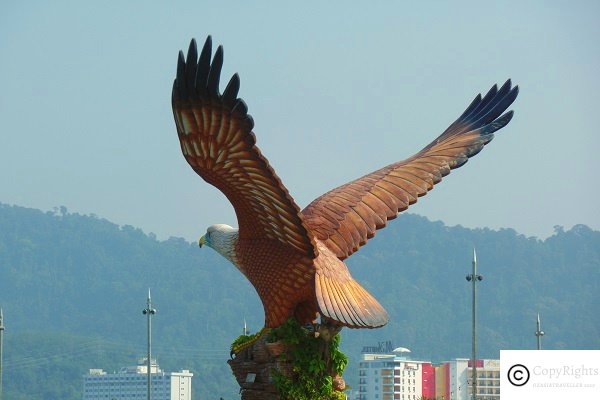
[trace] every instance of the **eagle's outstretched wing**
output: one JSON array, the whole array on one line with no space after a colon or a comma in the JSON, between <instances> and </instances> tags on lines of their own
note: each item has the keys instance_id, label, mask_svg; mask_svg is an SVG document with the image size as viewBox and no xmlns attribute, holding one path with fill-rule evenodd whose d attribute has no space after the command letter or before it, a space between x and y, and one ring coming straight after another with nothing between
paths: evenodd
<instances>
[{"instance_id":1,"label":"eagle's outstretched wing","mask_svg":"<svg viewBox=\"0 0 600 400\"><path fill-rule=\"evenodd\" d=\"M315 246L302 221L299 208L255 144L256 140L252 132L253 120L247 113L247 105L237 97L240 82L237 73L232 77L223 93L219 94L219 82L223 59L223 49L219 46L211 63L211 39L209 35L198 59L195 39L191 42L186 60L179 52L177 75L173 86L172 99L173 111L182 151L189 164L202 178L222 191L232 204L237 215L240 238L276 240L311 258L316 256Z\"/></svg>"},{"instance_id":2,"label":"eagle's outstretched wing","mask_svg":"<svg viewBox=\"0 0 600 400\"><path fill-rule=\"evenodd\" d=\"M330 191L315 200L302 211L305 223L318 239L322 240L340 259L345 259L360 247L391 219L417 201L418 197L425 195L453 169L461 166L493 139L493 133L508 124L513 114L512 110L503 114L516 98L518 93L518 87L511 88L511 83L509 79L499 90L496 85L482 98L480 93L465 111L444 133L414 156L383 168Z\"/></svg>"}]
</instances>

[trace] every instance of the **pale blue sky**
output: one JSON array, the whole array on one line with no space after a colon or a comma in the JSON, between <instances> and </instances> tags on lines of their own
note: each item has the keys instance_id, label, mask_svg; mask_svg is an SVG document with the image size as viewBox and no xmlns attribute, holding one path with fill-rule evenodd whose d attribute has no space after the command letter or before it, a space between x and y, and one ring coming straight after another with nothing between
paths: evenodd
<instances>
[{"instance_id":1,"label":"pale blue sky","mask_svg":"<svg viewBox=\"0 0 600 400\"><path fill-rule=\"evenodd\" d=\"M571 226L580 222L600 230L597 151L600 143L596 120L600 103L599 2L591 1L420 2L354 2L136 1L121 2L3 1L0 7L0 202L50 210L63 204L72 212L93 213L117 223L137 226L162 238L178 235L193 241L213 222L237 224L227 199L193 173L180 154L169 101L178 50L186 49L192 36L200 42L210 33L214 43L225 45L224 82L234 72L241 74L241 94L254 118L258 144L301 207L327 190L385 165L410 156L437 136L462 112L475 95L510 77L522 90L514 106L515 118L480 155L452 174L409 210L452 225L510 227L523 234L547 237L555 225Z\"/></svg>"}]
</instances>

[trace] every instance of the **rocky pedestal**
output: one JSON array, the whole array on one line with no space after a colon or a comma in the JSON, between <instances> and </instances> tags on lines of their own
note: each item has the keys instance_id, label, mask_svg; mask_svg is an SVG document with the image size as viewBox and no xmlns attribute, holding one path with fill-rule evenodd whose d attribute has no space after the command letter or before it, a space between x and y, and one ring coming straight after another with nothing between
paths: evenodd
<instances>
[{"instance_id":1,"label":"rocky pedestal","mask_svg":"<svg viewBox=\"0 0 600 400\"><path fill-rule=\"evenodd\" d=\"M273 381L273 371L277 371L289 377L292 376L292 363L280 355L285 352L285 346L282 342L272 343L266 343L264 336L251 346L238 354L235 358L228 361L234 375L240 387L241 400L278 400L280 399Z\"/></svg>"},{"instance_id":2,"label":"rocky pedestal","mask_svg":"<svg viewBox=\"0 0 600 400\"><path fill-rule=\"evenodd\" d=\"M275 377L282 375L290 380L283 379L285 386L295 381L301 385L296 388L301 393L306 393L303 398L310 398L328 393L323 399L339 399L344 397L341 392L345 389L345 383L342 377L333 371L340 370L340 356L346 359L337 349L339 341L324 340L306 332L297 326L295 340L291 342L298 343L290 347L281 340L271 343L266 342L267 334L261 337L249 347L241 351L228 362L240 387L241 400L288 400L281 397L275 384ZM311 364L314 359L321 368L321 373L316 371L313 382L326 391L317 393L314 387L307 389L306 384L307 374L313 374L307 364ZM331 376L330 390L321 385L324 378L323 374ZM277 379L278 383L282 384L282 379ZM333 366L337 359L338 367ZM301 357L295 360L291 357ZM294 360L296 367L294 372Z\"/></svg>"}]
</instances>

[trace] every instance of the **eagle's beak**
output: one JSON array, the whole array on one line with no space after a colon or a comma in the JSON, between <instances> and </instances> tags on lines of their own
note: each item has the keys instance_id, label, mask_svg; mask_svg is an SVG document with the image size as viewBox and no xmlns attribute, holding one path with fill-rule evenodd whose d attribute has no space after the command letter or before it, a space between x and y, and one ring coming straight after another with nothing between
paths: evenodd
<instances>
[{"instance_id":1,"label":"eagle's beak","mask_svg":"<svg viewBox=\"0 0 600 400\"><path fill-rule=\"evenodd\" d=\"M205 236L202 236L199 240L199 242L198 242L200 249L206 242Z\"/></svg>"}]
</instances>

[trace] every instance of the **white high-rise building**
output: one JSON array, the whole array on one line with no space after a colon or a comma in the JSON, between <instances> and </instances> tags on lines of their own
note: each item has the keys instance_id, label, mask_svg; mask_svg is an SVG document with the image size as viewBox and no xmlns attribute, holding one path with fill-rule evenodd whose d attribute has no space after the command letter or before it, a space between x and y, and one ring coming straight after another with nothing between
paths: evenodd
<instances>
[{"instance_id":1,"label":"white high-rise building","mask_svg":"<svg viewBox=\"0 0 600 400\"><path fill-rule=\"evenodd\" d=\"M359 371L359 385L358 400L415 400L425 398L433 398L435 391L435 381L434 368L430 362L412 360L407 357L396 354L375 354L363 353Z\"/></svg>"},{"instance_id":2,"label":"white high-rise building","mask_svg":"<svg viewBox=\"0 0 600 400\"><path fill-rule=\"evenodd\" d=\"M137 366L124 367L119 372L108 373L100 369L90 369L88 374L84 375L83 394L83 400L142 400L147 398L147 372L146 359L141 359ZM168 373L161 370L155 360L151 361L151 399L156 400L191 400L191 382L193 374L186 370Z\"/></svg>"},{"instance_id":3,"label":"white high-rise building","mask_svg":"<svg viewBox=\"0 0 600 400\"><path fill-rule=\"evenodd\" d=\"M472 369L471 360L464 358L458 358L453 360L439 364L435 366L436 383L435 390L435 398L440 398L448 400L468 400L472 398ZM496 400L500 399L500 367L499 360L495 359L479 359L476 361L477 373L477 400Z\"/></svg>"}]
</instances>

